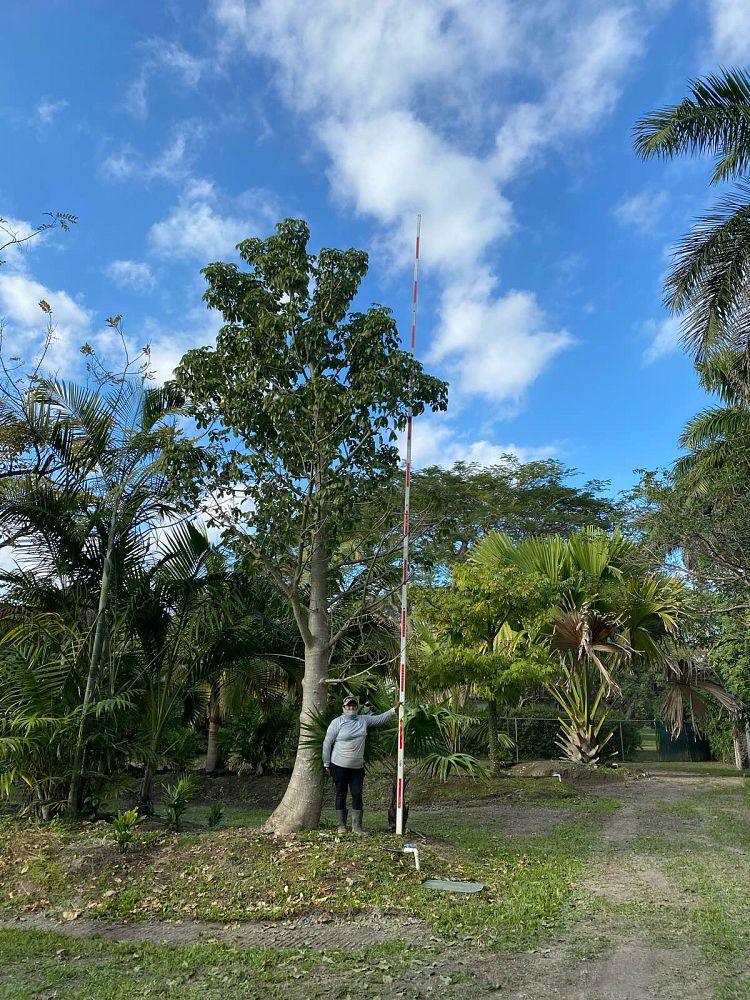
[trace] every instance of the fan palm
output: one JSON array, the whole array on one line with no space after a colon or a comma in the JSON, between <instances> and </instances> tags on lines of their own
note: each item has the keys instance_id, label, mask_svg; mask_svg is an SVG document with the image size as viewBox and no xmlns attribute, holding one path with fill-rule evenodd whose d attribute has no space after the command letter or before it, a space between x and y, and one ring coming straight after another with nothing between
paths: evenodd
<instances>
[{"instance_id":1,"label":"fan palm","mask_svg":"<svg viewBox=\"0 0 750 1000\"><path fill-rule=\"evenodd\" d=\"M617 690L616 669L635 656L646 663L663 665L667 649L678 633L682 593L680 581L646 572L636 545L618 534L611 536L591 528L566 540L559 538L534 538L515 543L503 536L488 536L475 550L473 559L487 570L500 572L509 565L526 574L548 578L556 586L558 605L548 610L536 624L537 640L560 666L560 681L546 683L547 690L563 711L563 738L560 744L567 756L574 761L592 764L597 762L606 739L599 738L605 718L602 706L604 697Z\"/></svg>"},{"instance_id":2,"label":"fan palm","mask_svg":"<svg viewBox=\"0 0 750 1000\"><path fill-rule=\"evenodd\" d=\"M713 155L715 163L711 182L738 181L735 191L725 196L710 213L700 218L677 247L672 268L665 283L665 302L672 311L685 314L684 341L698 358L702 358L708 349L720 343L746 344L748 309L747 283L750 270L750 184L747 179L750 162L750 74L744 70L729 69L690 83L690 95L677 105L663 108L637 123L635 130L635 148L642 157L672 158L680 154Z\"/></svg>"}]
</instances>

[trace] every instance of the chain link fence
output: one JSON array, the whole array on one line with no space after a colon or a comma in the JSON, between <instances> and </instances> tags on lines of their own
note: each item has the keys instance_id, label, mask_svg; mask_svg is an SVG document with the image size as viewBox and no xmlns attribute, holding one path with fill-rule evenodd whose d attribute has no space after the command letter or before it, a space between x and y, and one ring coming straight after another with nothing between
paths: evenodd
<instances>
[{"instance_id":1,"label":"chain link fence","mask_svg":"<svg viewBox=\"0 0 750 1000\"><path fill-rule=\"evenodd\" d=\"M686 723L684 730L678 737L672 737L667 727L660 720L627 719L606 721L602 733L612 733L602 752L600 764L638 763L676 761L697 762L711 760L710 748L705 738L694 732L690 723ZM560 734L560 724L558 718L521 716L498 719L498 730L505 732L514 744L513 754L517 762L536 760L555 760L561 758L562 752L556 741Z\"/></svg>"}]
</instances>

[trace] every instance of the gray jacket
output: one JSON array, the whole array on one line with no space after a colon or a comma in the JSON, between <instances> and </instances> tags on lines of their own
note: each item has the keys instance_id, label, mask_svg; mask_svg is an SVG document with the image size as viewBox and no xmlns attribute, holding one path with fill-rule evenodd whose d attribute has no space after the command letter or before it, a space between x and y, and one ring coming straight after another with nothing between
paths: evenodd
<instances>
[{"instance_id":1,"label":"gray jacket","mask_svg":"<svg viewBox=\"0 0 750 1000\"><path fill-rule=\"evenodd\" d=\"M327 768L331 763L343 767L358 769L364 767L364 757L365 743L369 727L381 725L391 720L396 714L396 709L392 708L379 715L356 715L351 718L343 714L331 722L327 730L323 746L323 765Z\"/></svg>"}]
</instances>

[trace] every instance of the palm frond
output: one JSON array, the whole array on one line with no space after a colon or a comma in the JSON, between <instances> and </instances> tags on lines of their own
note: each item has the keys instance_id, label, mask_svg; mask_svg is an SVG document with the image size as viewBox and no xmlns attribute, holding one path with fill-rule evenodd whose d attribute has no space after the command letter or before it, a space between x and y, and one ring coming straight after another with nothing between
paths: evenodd
<instances>
[{"instance_id":1,"label":"palm frond","mask_svg":"<svg viewBox=\"0 0 750 1000\"><path fill-rule=\"evenodd\" d=\"M748 304L746 292L750 261L750 182L744 181L738 184L735 191L723 197L711 212L699 218L674 251L671 268L665 284L665 303L672 312L685 314L683 325L683 342L696 358L703 359L709 350L720 348L736 337L745 337Z\"/></svg>"},{"instance_id":2,"label":"palm frond","mask_svg":"<svg viewBox=\"0 0 750 1000\"><path fill-rule=\"evenodd\" d=\"M712 183L743 176L750 165L750 74L744 69L728 69L690 83L691 96L677 105L664 108L638 122L635 128L635 149L644 158L654 157L670 158L683 153L695 155L712 154L716 161L712 178Z\"/></svg>"}]
</instances>

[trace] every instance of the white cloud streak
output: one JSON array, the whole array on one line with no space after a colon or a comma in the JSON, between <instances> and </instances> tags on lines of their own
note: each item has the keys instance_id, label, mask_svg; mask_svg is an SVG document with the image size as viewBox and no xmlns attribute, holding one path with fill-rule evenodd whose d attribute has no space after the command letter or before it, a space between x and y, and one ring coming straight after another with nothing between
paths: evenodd
<instances>
[{"instance_id":1,"label":"white cloud streak","mask_svg":"<svg viewBox=\"0 0 750 1000\"><path fill-rule=\"evenodd\" d=\"M661 321L649 320L644 324L643 332L651 338L651 343L643 353L644 364L650 364L679 349L682 332L680 317L669 317Z\"/></svg>"},{"instance_id":2,"label":"white cloud streak","mask_svg":"<svg viewBox=\"0 0 750 1000\"><path fill-rule=\"evenodd\" d=\"M158 75L173 75L183 87L195 88L205 73L211 71L211 61L194 56L178 44L161 39L151 39L144 47L147 53L142 63L137 76L126 90L125 99L126 110L134 117L142 119L147 117L149 109L149 89L153 78Z\"/></svg>"},{"instance_id":3,"label":"white cloud streak","mask_svg":"<svg viewBox=\"0 0 750 1000\"><path fill-rule=\"evenodd\" d=\"M549 444L536 447L519 446L513 443L498 443L484 439L474 439L469 435L456 430L448 417L428 415L416 422L413 441L412 460L415 468L424 468L435 465L449 469L457 462L474 463L483 466L503 463L511 455L522 462L558 457L560 450L559 444ZM401 448L403 454L405 445L402 441Z\"/></svg>"},{"instance_id":4,"label":"white cloud streak","mask_svg":"<svg viewBox=\"0 0 750 1000\"><path fill-rule=\"evenodd\" d=\"M727 65L746 63L750 58L750 4L745 0L709 0L708 6L711 30L711 59L714 64Z\"/></svg>"},{"instance_id":5,"label":"white cloud streak","mask_svg":"<svg viewBox=\"0 0 750 1000\"><path fill-rule=\"evenodd\" d=\"M658 225L667 202L667 195L665 191L647 189L636 194L623 199L614 207L613 214L617 222L624 227L631 228L642 235L653 231Z\"/></svg>"},{"instance_id":6,"label":"white cloud streak","mask_svg":"<svg viewBox=\"0 0 750 1000\"><path fill-rule=\"evenodd\" d=\"M137 290L147 291L153 288L156 280L150 267L146 262L119 259L111 262L103 269L105 274L113 280L116 284Z\"/></svg>"},{"instance_id":7,"label":"white cloud streak","mask_svg":"<svg viewBox=\"0 0 750 1000\"><path fill-rule=\"evenodd\" d=\"M69 106L69 102L64 99L53 101L48 98L44 97L36 107L35 112L36 122L42 126L49 126L60 112Z\"/></svg>"},{"instance_id":8,"label":"white cloud streak","mask_svg":"<svg viewBox=\"0 0 750 1000\"><path fill-rule=\"evenodd\" d=\"M205 134L205 128L202 122L192 119L177 124L172 130L170 139L156 157L150 161L136 151L128 142L108 154L101 163L100 168L106 178L115 181L122 181L136 179L149 182L155 179L170 181L184 181L189 175L195 146L200 143Z\"/></svg>"}]
</instances>

